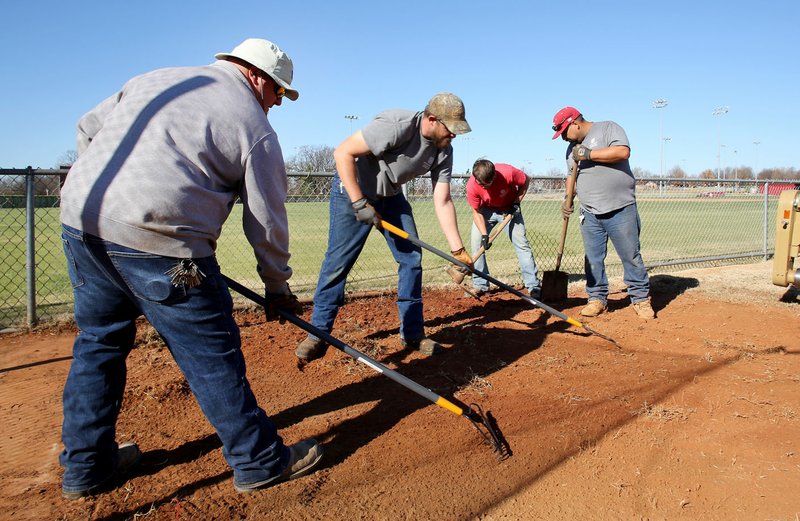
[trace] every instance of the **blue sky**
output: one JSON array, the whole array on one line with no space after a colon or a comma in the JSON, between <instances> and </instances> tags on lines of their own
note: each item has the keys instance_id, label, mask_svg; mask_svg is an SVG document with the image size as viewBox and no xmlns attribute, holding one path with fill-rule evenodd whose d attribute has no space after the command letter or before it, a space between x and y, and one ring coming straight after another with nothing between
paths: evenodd
<instances>
[{"instance_id":1,"label":"blue sky","mask_svg":"<svg viewBox=\"0 0 800 521\"><path fill-rule=\"evenodd\" d=\"M357 115L354 131L384 108L422 109L431 95L447 90L463 98L473 132L454 140L456 171L465 171L477 157L511 163L538 175L556 168L563 171L564 141L551 139L552 115L564 105L576 106L591 121L613 120L624 126L632 146L631 164L658 176L663 156L666 171L677 164L691 175L717 167L719 149L722 168L743 165L760 168L800 166L793 123L800 115L796 25L800 15L800 1L646 2L416 1L395 2L227 1L32 1L5 4L0 42L5 51L0 89L0 168L53 167L65 151L75 148L75 123L81 115L117 90L128 78L155 68L211 63L215 52L228 51L246 37L264 37L280 45L293 59L299 99L269 112L287 160L303 145L337 145L350 133L351 123L344 115ZM654 99L668 99L665 109L652 109ZM727 105L729 113L714 118L712 110Z\"/></svg>"}]
</instances>

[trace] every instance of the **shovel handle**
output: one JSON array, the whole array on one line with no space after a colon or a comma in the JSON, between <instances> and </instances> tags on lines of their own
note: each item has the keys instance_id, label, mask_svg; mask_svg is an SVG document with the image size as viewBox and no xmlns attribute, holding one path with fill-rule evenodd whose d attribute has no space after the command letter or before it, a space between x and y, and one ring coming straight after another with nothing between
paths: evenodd
<instances>
[{"instance_id":1,"label":"shovel handle","mask_svg":"<svg viewBox=\"0 0 800 521\"><path fill-rule=\"evenodd\" d=\"M562 227L556 261L555 272L559 271L564 251L569 221L569 217L565 217L563 220ZM566 190L566 200L569 208L572 207L575 183L576 183L578 174L577 161L573 163L572 180L567 179Z\"/></svg>"},{"instance_id":2,"label":"shovel handle","mask_svg":"<svg viewBox=\"0 0 800 521\"><path fill-rule=\"evenodd\" d=\"M513 215L509 213L504 218L499 225L495 226L490 235L488 241L490 245L493 243L496 238L510 221L513 219ZM485 253L485 249L482 245L472 256L474 262L478 260Z\"/></svg>"}]
</instances>

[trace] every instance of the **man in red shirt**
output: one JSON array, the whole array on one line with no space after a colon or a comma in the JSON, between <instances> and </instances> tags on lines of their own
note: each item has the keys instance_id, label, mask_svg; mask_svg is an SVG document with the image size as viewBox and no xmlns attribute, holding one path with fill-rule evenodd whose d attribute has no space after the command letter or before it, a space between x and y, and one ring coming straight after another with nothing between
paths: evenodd
<instances>
[{"instance_id":1,"label":"man in red shirt","mask_svg":"<svg viewBox=\"0 0 800 521\"><path fill-rule=\"evenodd\" d=\"M482 245L486 251L491 247L488 238L492 228L503 220L507 214L513 215L506 231L515 249L521 270L524 284L533 298L539 299L541 295L541 285L537 275L537 268L531 247L526 237L524 221L519 204L528 189L529 179L523 171L507 164L495 164L485 159L480 159L473 164L472 177L468 180L466 190L468 203L471 205L474 224L471 235L471 245L473 253ZM489 282L474 274L473 285L478 296L489 290ZM474 262L474 268L478 271L489 273L485 255Z\"/></svg>"}]
</instances>

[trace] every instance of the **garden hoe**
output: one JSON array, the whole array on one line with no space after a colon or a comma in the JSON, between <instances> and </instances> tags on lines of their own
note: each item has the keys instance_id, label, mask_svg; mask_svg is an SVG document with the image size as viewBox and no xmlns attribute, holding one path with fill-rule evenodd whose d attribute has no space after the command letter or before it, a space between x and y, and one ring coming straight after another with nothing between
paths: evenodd
<instances>
[{"instance_id":1,"label":"garden hoe","mask_svg":"<svg viewBox=\"0 0 800 521\"><path fill-rule=\"evenodd\" d=\"M599 337L610 342L620 349L621 347L616 341L607 336L590 329L589 327L540 301L533 298L487 274L477 270L465 263L420 240L401 229L382 219L381 224L384 229L400 237L408 240L414 244L431 252L452 263L465 269L471 273L479 276L503 289L510 292L536 307L540 308L552 315L557 317L573 326L581 328L588 333Z\"/></svg>"},{"instance_id":2,"label":"garden hoe","mask_svg":"<svg viewBox=\"0 0 800 521\"><path fill-rule=\"evenodd\" d=\"M480 297L469 284L462 285L462 283L467 273L467 272L450 264L446 269L446 271L458 286L470 295L479 300L480 300ZM512 219L514 214L508 213L504 218L492 231L489 237L488 241L491 246L494 240ZM482 245L476 252L473 257L473 263L479 259L486 251Z\"/></svg>"},{"instance_id":3,"label":"garden hoe","mask_svg":"<svg viewBox=\"0 0 800 521\"><path fill-rule=\"evenodd\" d=\"M280 309L274 310L284 319L288 321L343 352L357 361L379 373L383 374L408 389L429 400L435 404L457 415L466 417L477 431L492 448L500 462L512 455L510 447L497 426L496 422L490 412L484 412L480 405L473 403L468 406L454 399L448 400L355 349L340 340L308 323L295 315ZM224 275L222 276L230 288L256 303L264 307L269 305L265 298L234 280Z\"/></svg>"},{"instance_id":4,"label":"garden hoe","mask_svg":"<svg viewBox=\"0 0 800 521\"><path fill-rule=\"evenodd\" d=\"M550 302L566 299L568 295L568 273L560 271L561 263L564 251L567 232L569 221L569 216L563 218L563 221L559 245L557 253L556 263L554 271L545 271L542 280L542 290L541 295L543 300ZM578 173L576 160L573 166L572 179L567 179L566 196L566 203L570 209L572 205L575 185Z\"/></svg>"}]
</instances>

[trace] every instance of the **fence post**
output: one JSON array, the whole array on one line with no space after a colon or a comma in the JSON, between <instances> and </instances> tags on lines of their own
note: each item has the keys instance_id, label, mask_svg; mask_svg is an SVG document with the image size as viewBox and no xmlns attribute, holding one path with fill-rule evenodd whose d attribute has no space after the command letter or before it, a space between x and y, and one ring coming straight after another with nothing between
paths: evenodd
<instances>
[{"instance_id":1,"label":"fence post","mask_svg":"<svg viewBox=\"0 0 800 521\"><path fill-rule=\"evenodd\" d=\"M26 283L27 287L26 292L27 322L28 327L31 328L37 323L36 309L35 258L35 233L34 204L34 179L32 166L28 166L26 180Z\"/></svg>"},{"instance_id":2,"label":"fence post","mask_svg":"<svg viewBox=\"0 0 800 521\"><path fill-rule=\"evenodd\" d=\"M769 192L769 183L767 180L764 185L764 211L763 220L763 253L764 255L763 260L766 261L768 260L768 218L769 220L768 211L768 206L769 200L768 196Z\"/></svg>"}]
</instances>

